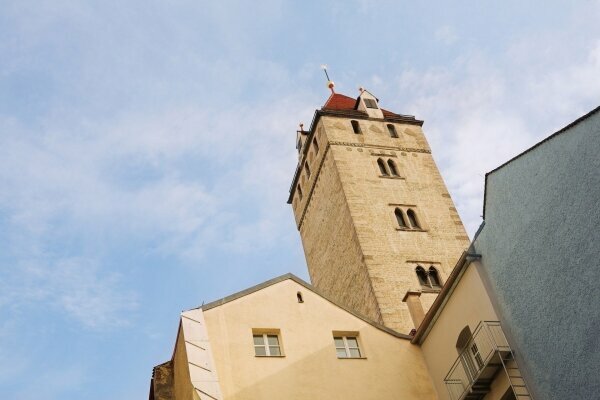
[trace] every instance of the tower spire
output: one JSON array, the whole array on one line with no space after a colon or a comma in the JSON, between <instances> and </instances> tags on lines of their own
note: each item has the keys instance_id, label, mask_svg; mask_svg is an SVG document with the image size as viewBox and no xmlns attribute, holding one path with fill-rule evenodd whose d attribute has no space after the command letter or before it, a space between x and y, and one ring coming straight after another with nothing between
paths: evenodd
<instances>
[{"instance_id":1,"label":"tower spire","mask_svg":"<svg viewBox=\"0 0 600 400\"><path fill-rule=\"evenodd\" d=\"M328 74L327 70L327 66L326 64L322 64L321 67L324 71L327 79L327 85L330 90L331 90L332 94L335 94L334 88L335 86L334 82L331 80Z\"/></svg>"}]
</instances>

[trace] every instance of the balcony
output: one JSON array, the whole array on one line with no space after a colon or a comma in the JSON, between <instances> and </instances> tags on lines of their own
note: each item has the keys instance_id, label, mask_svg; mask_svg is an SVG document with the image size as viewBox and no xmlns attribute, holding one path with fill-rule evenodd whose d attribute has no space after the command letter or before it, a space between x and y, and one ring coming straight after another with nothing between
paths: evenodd
<instances>
[{"instance_id":1,"label":"balcony","mask_svg":"<svg viewBox=\"0 0 600 400\"><path fill-rule=\"evenodd\" d=\"M499 372L503 369L507 376L511 387L517 400L533 400L528 390L518 368L512 351L498 321L481 321L445 377L444 382L451 400L481 400L490 390L491 383Z\"/></svg>"}]
</instances>

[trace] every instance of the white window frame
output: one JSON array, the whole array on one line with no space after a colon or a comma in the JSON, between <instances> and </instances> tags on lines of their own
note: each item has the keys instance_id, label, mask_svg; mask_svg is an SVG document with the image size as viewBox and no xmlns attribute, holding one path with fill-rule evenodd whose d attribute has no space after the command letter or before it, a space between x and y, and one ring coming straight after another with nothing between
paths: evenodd
<instances>
[{"instance_id":1,"label":"white window frame","mask_svg":"<svg viewBox=\"0 0 600 400\"><path fill-rule=\"evenodd\" d=\"M358 336L334 335L334 346L336 350L336 355L339 359L354 358L364 358L359 344ZM343 348L336 345L335 340L340 338L343 340L344 346ZM356 340L356 347L351 347L348 343L348 338ZM337 355L337 351L344 349L346 355L345 357L341 357ZM356 357L351 355L350 349L356 349L359 355Z\"/></svg>"},{"instance_id":2,"label":"white window frame","mask_svg":"<svg viewBox=\"0 0 600 400\"><path fill-rule=\"evenodd\" d=\"M255 351L255 357L279 357L283 356L280 337L278 333L253 333L253 343ZM277 338L277 347L279 350L279 354L271 354L270 347L276 347L269 345L268 338L270 336ZM254 336L262 336L263 340L263 345L258 345L254 344ZM258 355L255 349L261 347L265 349L265 355Z\"/></svg>"}]
</instances>

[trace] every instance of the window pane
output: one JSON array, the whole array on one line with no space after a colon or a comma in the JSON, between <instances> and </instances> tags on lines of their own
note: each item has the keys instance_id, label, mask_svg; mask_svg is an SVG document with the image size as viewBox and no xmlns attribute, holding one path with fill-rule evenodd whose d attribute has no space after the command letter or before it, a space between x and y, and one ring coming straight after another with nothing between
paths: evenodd
<instances>
[{"instance_id":1,"label":"window pane","mask_svg":"<svg viewBox=\"0 0 600 400\"><path fill-rule=\"evenodd\" d=\"M377 105L376 101L372 99L365 99L365 104L367 108L374 108L374 109L378 108Z\"/></svg>"},{"instance_id":2,"label":"window pane","mask_svg":"<svg viewBox=\"0 0 600 400\"><path fill-rule=\"evenodd\" d=\"M277 356L281 355L279 346L269 346L269 351L271 356Z\"/></svg>"},{"instance_id":3,"label":"window pane","mask_svg":"<svg viewBox=\"0 0 600 400\"><path fill-rule=\"evenodd\" d=\"M335 347L338 348L342 348L346 347L344 345L343 339L340 337L335 337L334 339L335 343Z\"/></svg>"},{"instance_id":4,"label":"window pane","mask_svg":"<svg viewBox=\"0 0 600 400\"><path fill-rule=\"evenodd\" d=\"M268 343L270 345L278 346L279 345L278 338L276 335L267 335Z\"/></svg>"},{"instance_id":5,"label":"window pane","mask_svg":"<svg viewBox=\"0 0 600 400\"><path fill-rule=\"evenodd\" d=\"M264 340L262 335L253 335L254 345L264 345Z\"/></svg>"},{"instance_id":6,"label":"window pane","mask_svg":"<svg viewBox=\"0 0 600 400\"><path fill-rule=\"evenodd\" d=\"M355 358L359 358L361 357L360 352L359 350L354 348L350 348L350 357Z\"/></svg>"},{"instance_id":7,"label":"window pane","mask_svg":"<svg viewBox=\"0 0 600 400\"><path fill-rule=\"evenodd\" d=\"M256 346L255 349L255 355L260 356L266 356L266 348L263 346Z\"/></svg>"},{"instance_id":8,"label":"window pane","mask_svg":"<svg viewBox=\"0 0 600 400\"><path fill-rule=\"evenodd\" d=\"M348 347L353 348L357 348L358 346L357 339L354 337L348 337L347 339Z\"/></svg>"},{"instance_id":9,"label":"window pane","mask_svg":"<svg viewBox=\"0 0 600 400\"><path fill-rule=\"evenodd\" d=\"M336 349L337 356L340 358L347 358L347 355L345 349Z\"/></svg>"}]
</instances>

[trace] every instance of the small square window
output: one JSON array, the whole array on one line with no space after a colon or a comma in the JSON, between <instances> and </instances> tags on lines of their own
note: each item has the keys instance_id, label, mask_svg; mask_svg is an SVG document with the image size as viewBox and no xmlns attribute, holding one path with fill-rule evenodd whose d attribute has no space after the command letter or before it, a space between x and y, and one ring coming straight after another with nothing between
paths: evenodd
<instances>
[{"instance_id":1,"label":"small square window","mask_svg":"<svg viewBox=\"0 0 600 400\"><path fill-rule=\"evenodd\" d=\"M366 98L365 97L364 101L367 108L378 109L377 103L375 100Z\"/></svg>"},{"instance_id":2,"label":"small square window","mask_svg":"<svg viewBox=\"0 0 600 400\"><path fill-rule=\"evenodd\" d=\"M279 338L277 334L269 334L265 333L263 334L254 334L253 337L255 353L256 356L281 356L281 350L280 345Z\"/></svg>"},{"instance_id":3,"label":"small square window","mask_svg":"<svg viewBox=\"0 0 600 400\"><path fill-rule=\"evenodd\" d=\"M334 339L337 357L340 358L362 358L358 342L357 337L353 336L335 336Z\"/></svg>"}]
</instances>

